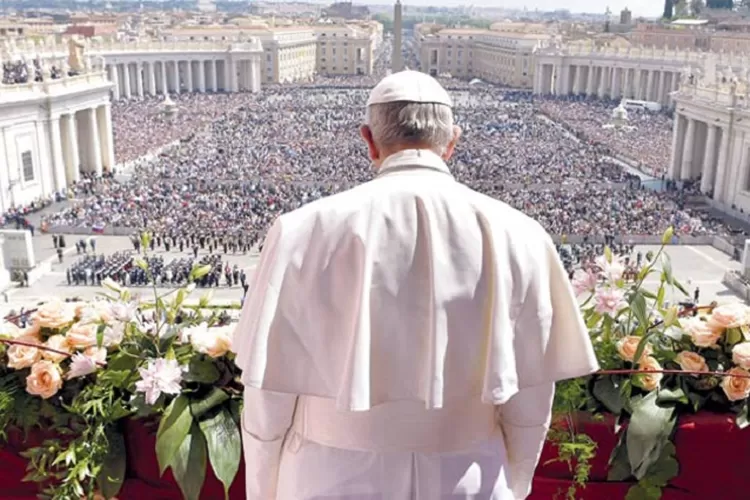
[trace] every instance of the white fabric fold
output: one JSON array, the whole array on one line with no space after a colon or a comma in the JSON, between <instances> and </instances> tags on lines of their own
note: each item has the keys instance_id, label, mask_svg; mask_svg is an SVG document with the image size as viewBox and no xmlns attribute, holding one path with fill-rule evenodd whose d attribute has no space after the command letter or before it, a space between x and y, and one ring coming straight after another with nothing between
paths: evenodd
<instances>
[{"instance_id":1,"label":"white fabric fold","mask_svg":"<svg viewBox=\"0 0 750 500\"><path fill-rule=\"evenodd\" d=\"M598 367L570 285L551 240L538 223L501 202L475 192L456 182L441 159L432 152L409 150L387 158L377 179L345 192L315 202L280 217L269 233L253 285L234 337L245 385L272 391L334 399L339 410L366 411L381 403L404 400L422 401L427 409L441 408L446 400L475 395L488 404L503 405L520 389L593 372Z\"/></svg>"}]
</instances>

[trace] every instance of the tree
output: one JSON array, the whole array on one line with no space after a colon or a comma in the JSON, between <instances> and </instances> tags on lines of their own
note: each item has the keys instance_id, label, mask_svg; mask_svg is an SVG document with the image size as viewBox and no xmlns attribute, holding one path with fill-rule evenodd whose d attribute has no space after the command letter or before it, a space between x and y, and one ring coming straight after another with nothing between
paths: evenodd
<instances>
[{"instance_id":1,"label":"tree","mask_svg":"<svg viewBox=\"0 0 750 500\"><path fill-rule=\"evenodd\" d=\"M674 15L674 0L665 0L664 7L663 18L667 19L671 19Z\"/></svg>"},{"instance_id":2,"label":"tree","mask_svg":"<svg viewBox=\"0 0 750 500\"><path fill-rule=\"evenodd\" d=\"M690 10L692 14L696 16L700 14L703 10L705 6L705 4L704 0L691 0L690 5Z\"/></svg>"},{"instance_id":3,"label":"tree","mask_svg":"<svg viewBox=\"0 0 750 500\"><path fill-rule=\"evenodd\" d=\"M675 13L677 18L684 18L688 16L688 7L687 0L677 0L675 7Z\"/></svg>"}]
</instances>

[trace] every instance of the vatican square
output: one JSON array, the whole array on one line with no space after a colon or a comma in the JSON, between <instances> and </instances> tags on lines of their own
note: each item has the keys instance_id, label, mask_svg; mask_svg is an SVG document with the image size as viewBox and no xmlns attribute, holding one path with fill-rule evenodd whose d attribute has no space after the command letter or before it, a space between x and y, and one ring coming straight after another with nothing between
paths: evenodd
<instances>
[{"instance_id":1,"label":"vatican square","mask_svg":"<svg viewBox=\"0 0 750 500\"><path fill-rule=\"evenodd\" d=\"M521 500L746 499L750 399L750 0L644 0L482 1L295 2L286 0L4 0L0 5L0 390L0 500L221 500Z\"/></svg>"}]
</instances>

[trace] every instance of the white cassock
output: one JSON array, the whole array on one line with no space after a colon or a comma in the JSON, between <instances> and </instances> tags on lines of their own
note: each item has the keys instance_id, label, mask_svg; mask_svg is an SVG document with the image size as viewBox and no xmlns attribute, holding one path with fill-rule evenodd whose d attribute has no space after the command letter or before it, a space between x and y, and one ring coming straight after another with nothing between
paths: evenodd
<instances>
[{"instance_id":1,"label":"white cassock","mask_svg":"<svg viewBox=\"0 0 750 500\"><path fill-rule=\"evenodd\" d=\"M454 180L442 159L428 150L405 150L386 159L376 180L281 216L269 231L254 283L234 337L245 390L242 434L247 468L248 500L366 500L517 499L526 497L548 428L555 381L589 374L599 368L569 280L550 238L539 224L504 203L473 191Z\"/></svg>"}]
</instances>

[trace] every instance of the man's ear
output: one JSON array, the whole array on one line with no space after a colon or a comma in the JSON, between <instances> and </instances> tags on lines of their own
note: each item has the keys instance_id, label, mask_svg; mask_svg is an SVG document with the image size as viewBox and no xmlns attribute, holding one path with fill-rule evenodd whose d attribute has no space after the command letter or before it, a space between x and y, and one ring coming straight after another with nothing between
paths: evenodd
<instances>
[{"instance_id":1,"label":"man's ear","mask_svg":"<svg viewBox=\"0 0 750 500\"><path fill-rule=\"evenodd\" d=\"M378 161L380 157L380 153L374 141L373 135L371 130L368 125L361 125L359 130L361 136L365 142L368 148L368 154L370 159L374 162Z\"/></svg>"},{"instance_id":2,"label":"man's ear","mask_svg":"<svg viewBox=\"0 0 750 500\"><path fill-rule=\"evenodd\" d=\"M462 134L462 129L458 126L454 126L454 131L453 138L446 148L446 149L442 157L444 161L449 161L453 154L458 141Z\"/></svg>"}]
</instances>

